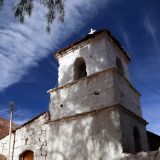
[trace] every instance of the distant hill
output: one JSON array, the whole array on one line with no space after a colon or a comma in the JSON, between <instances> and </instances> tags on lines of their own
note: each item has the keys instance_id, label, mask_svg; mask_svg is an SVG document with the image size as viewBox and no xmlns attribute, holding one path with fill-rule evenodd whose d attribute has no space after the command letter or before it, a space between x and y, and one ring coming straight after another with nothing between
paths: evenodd
<instances>
[{"instance_id":1,"label":"distant hill","mask_svg":"<svg viewBox=\"0 0 160 160\"><path fill-rule=\"evenodd\" d=\"M4 118L0 117L0 139L7 135L9 132L9 120L8 120ZM13 130L17 128L18 126L14 124L12 125L13 127L12 128Z\"/></svg>"}]
</instances>

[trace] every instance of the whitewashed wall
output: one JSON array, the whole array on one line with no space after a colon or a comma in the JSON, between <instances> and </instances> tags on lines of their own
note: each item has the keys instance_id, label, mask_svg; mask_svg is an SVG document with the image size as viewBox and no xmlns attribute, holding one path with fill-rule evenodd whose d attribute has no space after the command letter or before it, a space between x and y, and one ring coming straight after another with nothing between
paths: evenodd
<instances>
[{"instance_id":1,"label":"whitewashed wall","mask_svg":"<svg viewBox=\"0 0 160 160\"><path fill-rule=\"evenodd\" d=\"M140 116L142 116L141 112L140 103L140 96L137 91L133 88L129 82L125 79L113 68L112 69L106 70L103 72L93 75L84 78L72 84L69 84L64 87L57 89L54 90L50 92L51 100L50 108L51 118L53 120L67 116L71 116L72 115L90 111L120 103L121 104L128 109L134 113ZM95 95L95 92L99 92L99 95Z\"/></svg>"},{"instance_id":2,"label":"whitewashed wall","mask_svg":"<svg viewBox=\"0 0 160 160\"><path fill-rule=\"evenodd\" d=\"M146 129L147 122L144 121L144 120L137 117L136 117L130 113L125 112L122 110L120 110L120 120L122 141L123 143L123 151L130 153L135 153L136 151L135 149L134 134L133 130L135 126L137 128L140 135L140 145L143 151L147 151L149 150L147 134Z\"/></svg>"},{"instance_id":3,"label":"whitewashed wall","mask_svg":"<svg viewBox=\"0 0 160 160\"><path fill-rule=\"evenodd\" d=\"M79 115L76 115L72 117L66 117L60 120L56 120L49 123L49 131L48 150L49 154L47 155L48 160L104 160L120 160L123 154L122 155L123 150L127 147L127 151L134 153L135 151L134 144L133 129L136 125L140 132L142 149L144 151L148 151L148 147L147 138L145 131L146 123L139 121L138 116L130 116L131 112L130 113L126 110L120 106L116 105L110 108L100 109L92 112Z\"/></svg>"},{"instance_id":4,"label":"whitewashed wall","mask_svg":"<svg viewBox=\"0 0 160 160\"><path fill-rule=\"evenodd\" d=\"M48 129L48 125L44 123L47 123L49 116L47 112L36 119L22 127L16 130L16 132L12 134L12 138L11 141L12 141L11 148L11 153L10 157L14 158L11 160L19 160L19 158L20 154L27 150L30 150L34 152L34 160L46 160L47 152L47 145ZM6 136L6 137L0 140L0 154L2 154L6 156L8 156L8 148L9 136ZM26 142L27 140L27 144Z\"/></svg>"},{"instance_id":5,"label":"whitewashed wall","mask_svg":"<svg viewBox=\"0 0 160 160\"><path fill-rule=\"evenodd\" d=\"M98 35L94 38L92 38L76 46L72 49L65 51L64 55L58 59L59 61L58 80L59 86L61 86L73 81L74 79L74 63L77 58L82 57L83 57L86 63L87 76L88 75L90 75L94 73L99 72L111 67L116 67L116 57L120 58L124 69L125 75L125 76L129 81L130 79L128 67L128 62L125 57L121 50L114 44L113 40L111 40L105 32Z\"/></svg>"},{"instance_id":6,"label":"whitewashed wall","mask_svg":"<svg viewBox=\"0 0 160 160\"><path fill-rule=\"evenodd\" d=\"M118 112L112 111L108 112L107 110L99 112L78 117L62 121L52 122L50 123L49 132L48 150L49 154L47 155L48 160L119 160L122 152L121 139L121 133L120 129L119 116Z\"/></svg>"}]
</instances>

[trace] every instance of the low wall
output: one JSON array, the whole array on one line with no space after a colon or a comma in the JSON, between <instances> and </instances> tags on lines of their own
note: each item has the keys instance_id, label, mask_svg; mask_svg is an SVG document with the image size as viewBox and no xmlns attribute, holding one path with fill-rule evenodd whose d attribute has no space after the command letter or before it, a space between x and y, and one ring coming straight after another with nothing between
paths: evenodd
<instances>
[{"instance_id":1,"label":"low wall","mask_svg":"<svg viewBox=\"0 0 160 160\"><path fill-rule=\"evenodd\" d=\"M141 152L137 154L123 154L122 158L120 159L123 160L160 160L160 147L159 150L154 151L150 152Z\"/></svg>"}]
</instances>

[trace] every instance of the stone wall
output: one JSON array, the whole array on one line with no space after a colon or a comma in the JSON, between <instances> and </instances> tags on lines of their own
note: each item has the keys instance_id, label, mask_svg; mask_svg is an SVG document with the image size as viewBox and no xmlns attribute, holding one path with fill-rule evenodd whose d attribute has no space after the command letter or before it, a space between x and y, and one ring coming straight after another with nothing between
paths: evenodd
<instances>
[{"instance_id":1,"label":"stone wall","mask_svg":"<svg viewBox=\"0 0 160 160\"><path fill-rule=\"evenodd\" d=\"M45 123L47 122L49 118L49 114L47 112L41 115L42 116L37 117L24 125L16 130L13 134L12 132L11 143L12 141L11 148L11 154L12 160L19 160L19 156L24 152L28 150L30 150L34 152L34 160L46 160L47 152L47 145L48 129L48 125ZM8 148L9 136L7 136L0 140L0 154L7 156L8 154Z\"/></svg>"},{"instance_id":2,"label":"stone wall","mask_svg":"<svg viewBox=\"0 0 160 160\"><path fill-rule=\"evenodd\" d=\"M129 81L130 79L128 67L128 63L120 49L115 45L112 39L108 37L107 33L102 33L93 38L91 38L87 41L85 41L76 46L72 47L66 51L65 52L63 56L58 59L59 63L58 76L58 80L59 86L61 86L71 82L74 81L74 63L77 58L82 57L84 58L86 65L87 75L90 75L94 73L99 72L111 67L116 67L116 57L117 57L122 60L121 61L124 69L125 76Z\"/></svg>"},{"instance_id":3,"label":"stone wall","mask_svg":"<svg viewBox=\"0 0 160 160\"><path fill-rule=\"evenodd\" d=\"M160 147L159 150L154 151L150 152L141 152L137 154L122 154L122 156L121 160L160 160Z\"/></svg>"}]
</instances>

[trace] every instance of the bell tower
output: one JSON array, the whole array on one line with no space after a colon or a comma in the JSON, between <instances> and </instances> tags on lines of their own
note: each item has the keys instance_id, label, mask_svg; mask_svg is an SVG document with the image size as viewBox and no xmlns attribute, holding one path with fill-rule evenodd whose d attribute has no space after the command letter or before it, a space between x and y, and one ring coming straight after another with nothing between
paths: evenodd
<instances>
[{"instance_id":1,"label":"bell tower","mask_svg":"<svg viewBox=\"0 0 160 160\"><path fill-rule=\"evenodd\" d=\"M88 76L95 73L102 71L108 68L114 67L118 69L123 76L130 81L130 79L128 67L128 63L130 62L130 58L128 55L116 39L112 37L110 33L104 30L101 31L93 33L84 38L59 51L56 55L58 59L59 63L59 86L61 86L71 82L75 80L74 78L75 68L75 61L78 61L78 58L84 59L83 60L86 64L86 68L87 74Z\"/></svg>"},{"instance_id":2,"label":"bell tower","mask_svg":"<svg viewBox=\"0 0 160 160\"><path fill-rule=\"evenodd\" d=\"M55 150L64 155L66 159L93 159L105 159L108 157L112 158L119 155L122 152L131 152L148 151L148 145L146 133L146 125L147 123L142 117L140 102L140 94L133 86L131 82L128 66L131 59L117 40L113 37L109 31L105 30L102 30L89 35L65 48L56 53L56 57L59 61L58 78L58 88L55 88L48 91L50 95L51 101L50 108L49 108L51 117L49 138L51 153ZM53 154L50 158L52 159L57 156ZM57 141L59 142L58 146L54 145ZM67 152L64 146L68 147ZM68 152L72 149L72 153ZM58 136L54 138L51 136Z\"/></svg>"}]
</instances>

